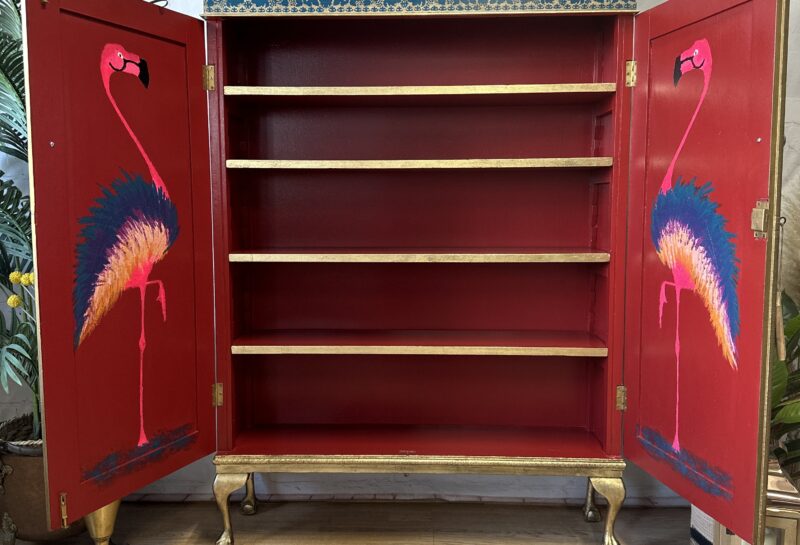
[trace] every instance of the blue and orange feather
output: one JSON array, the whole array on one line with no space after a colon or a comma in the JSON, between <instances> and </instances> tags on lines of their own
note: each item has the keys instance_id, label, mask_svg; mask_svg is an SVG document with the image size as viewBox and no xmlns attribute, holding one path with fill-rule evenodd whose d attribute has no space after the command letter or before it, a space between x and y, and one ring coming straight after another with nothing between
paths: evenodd
<instances>
[{"instance_id":1,"label":"blue and orange feather","mask_svg":"<svg viewBox=\"0 0 800 545\"><path fill-rule=\"evenodd\" d=\"M726 229L727 219L718 212L719 204L712 200L713 188L711 182L698 186L693 179L687 183L680 178L668 191L659 194L652 210L651 236L661 261L671 268L681 264L690 275L709 313L720 345L731 366L737 368L736 341L740 332L739 303L737 289L739 274L739 261L736 256L734 240L736 236Z\"/></svg>"},{"instance_id":2,"label":"blue and orange feather","mask_svg":"<svg viewBox=\"0 0 800 545\"><path fill-rule=\"evenodd\" d=\"M121 292L130 275L136 262L141 263L142 252L155 251L162 255L150 256L154 260L159 260L175 241L179 231L177 210L171 200L156 186L139 175L132 175L122 170L122 177L113 181L110 187L102 187L103 195L97 199L87 215L79 220L82 225L76 250L75 280L73 294L74 317L75 321L74 344L76 348L102 317L103 312L95 310L95 300L102 289L107 288L105 297L114 299L104 302L101 308L109 309Z\"/></svg>"}]
</instances>

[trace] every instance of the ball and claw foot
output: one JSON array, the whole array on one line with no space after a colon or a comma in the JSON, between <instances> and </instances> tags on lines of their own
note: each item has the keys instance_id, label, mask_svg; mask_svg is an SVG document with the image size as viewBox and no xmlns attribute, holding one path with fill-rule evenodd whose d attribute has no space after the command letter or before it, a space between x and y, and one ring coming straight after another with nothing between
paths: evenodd
<instances>
[{"instance_id":1,"label":"ball and claw foot","mask_svg":"<svg viewBox=\"0 0 800 545\"><path fill-rule=\"evenodd\" d=\"M242 501L240 507L241 513L246 516L256 515L257 509L257 502L254 485L254 473L249 473L246 484L246 496Z\"/></svg>"},{"instance_id":2,"label":"ball and claw foot","mask_svg":"<svg viewBox=\"0 0 800 545\"><path fill-rule=\"evenodd\" d=\"M584 518L586 522L593 523L600 522L602 518L598 509L595 504L594 491L590 480L587 479L587 491L585 503L583 510Z\"/></svg>"},{"instance_id":3,"label":"ball and claw foot","mask_svg":"<svg viewBox=\"0 0 800 545\"><path fill-rule=\"evenodd\" d=\"M216 542L216 545L233 545L233 538L231 530L224 530L220 537Z\"/></svg>"},{"instance_id":4,"label":"ball and claw foot","mask_svg":"<svg viewBox=\"0 0 800 545\"><path fill-rule=\"evenodd\" d=\"M621 478L590 478L590 486L600 494L605 497L608 503L608 509L604 531L604 536L603 545L621 545L614 534L614 527L616 519L625 498L625 489L624 484Z\"/></svg>"}]
</instances>

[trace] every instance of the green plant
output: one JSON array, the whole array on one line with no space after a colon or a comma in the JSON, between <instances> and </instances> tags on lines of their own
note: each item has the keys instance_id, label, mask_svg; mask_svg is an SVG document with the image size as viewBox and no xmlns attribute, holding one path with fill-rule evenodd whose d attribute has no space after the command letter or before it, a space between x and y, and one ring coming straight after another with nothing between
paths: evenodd
<instances>
[{"instance_id":1,"label":"green plant","mask_svg":"<svg viewBox=\"0 0 800 545\"><path fill-rule=\"evenodd\" d=\"M8 395L10 381L29 387L33 396L34 436L40 436L40 413L38 371L38 351L34 293L32 289L33 282L32 237L30 200L9 180L2 180L4 174L0 170L0 290L4 291L11 311L0 314L0 385Z\"/></svg>"},{"instance_id":2,"label":"green plant","mask_svg":"<svg viewBox=\"0 0 800 545\"><path fill-rule=\"evenodd\" d=\"M787 476L795 483L800 484L800 310L795 302L785 292L782 296L782 312L785 341L785 357L775 359L772 363L771 371L772 405L771 436L773 452Z\"/></svg>"},{"instance_id":3,"label":"green plant","mask_svg":"<svg viewBox=\"0 0 800 545\"><path fill-rule=\"evenodd\" d=\"M24 67L22 44L22 24L20 4L18 0L0 0L0 151L26 162L28 158L28 141L26 113Z\"/></svg>"}]
</instances>

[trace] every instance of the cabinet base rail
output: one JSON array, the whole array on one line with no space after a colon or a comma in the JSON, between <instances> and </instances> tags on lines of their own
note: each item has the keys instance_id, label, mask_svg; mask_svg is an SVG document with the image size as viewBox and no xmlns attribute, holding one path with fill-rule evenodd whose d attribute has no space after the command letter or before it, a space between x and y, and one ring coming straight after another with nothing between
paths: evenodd
<instances>
[{"instance_id":1,"label":"cabinet base rail","mask_svg":"<svg viewBox=\"0 0 800 545\"><path fill-rule=\"evenodd\" d=\"M478 457L457 456L348 455L218 455L214 459L217 474L212 488L223 519L223 531L216 545L233 545L234 537L230 514L229 497L237 489L246 488L246 495L241 504L242 514L255 515L257 508L254 484L254 473L406 473L429 474L484 474L534 476L574 476L587 477L587 496L583 511L588 522L598 522L602 518L593 500L597 492L608 501L602 545L620 545L614 533L615 522L625 497L625 489L622 476L626 463L620 459Z\"/></svg>"}]
</instances>

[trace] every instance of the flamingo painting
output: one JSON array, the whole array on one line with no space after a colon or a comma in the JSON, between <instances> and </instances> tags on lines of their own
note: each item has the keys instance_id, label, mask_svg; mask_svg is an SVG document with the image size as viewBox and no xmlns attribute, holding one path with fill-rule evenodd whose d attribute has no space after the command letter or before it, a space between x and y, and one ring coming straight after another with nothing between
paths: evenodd
<instances>
[{"instance_id":1,"label":"flamingo painting","mask_svg":"<svg viewBox=\"0 0 800 545\"><path fill-rule=\"evenodd\" d=\"M704 83L698 104L661 184L659 193L652 209L651 237L661 263L671 270L672 279L661 284L659 298L659 324L662 328L663 311L670 292L674 293L675 315L676 406L675 411L675 430L672 450L677 453L681 451L679 436L680 406L680 337L681 297L683 291L695 293L703 302L724 358L735 372L738 367L736 343L740 327L737 288L739 273L733 234L726 230L727 219L719 213L719 204L712 200L713 186L711 182L695 185L695 179L685 183L680 177L673 183L675 167L708 94L712 76L713 64L712 52L708 41L702 38L675 60L674 81L676 88L681 78L696 71L703 75Z\"/></svg>"},{"instance_id":2,"label":"flamingo painting","mask_svg":"<svg viewBox=\"0 0 800 545\"><path fill-rule=\"evenodd\" d=\"M124 292L129 289L138 291L140 305L139 328L139 448L148 443L144 422L144 357L147 344L145 330L145 313L148 287L155 286L163 320L167 319L166 291L163 281L151 278L154 265L163 259L176 240L179 231L177 211L169 196L168 190L138 138L122 113L111 91L111 79L118 75L134 76L147 88L149 84L149 71L146 61L117 44L106 44L100 58L100 76L109 102L140 154L149 171L149 182L141 175L132 175L123 170L121 177L102 189L102 193L86 216L79 220L82 226L76 250L76 263L73 299L75 324L74 345L76 351L113 307Z\"/></svg>"}]
</instances>

